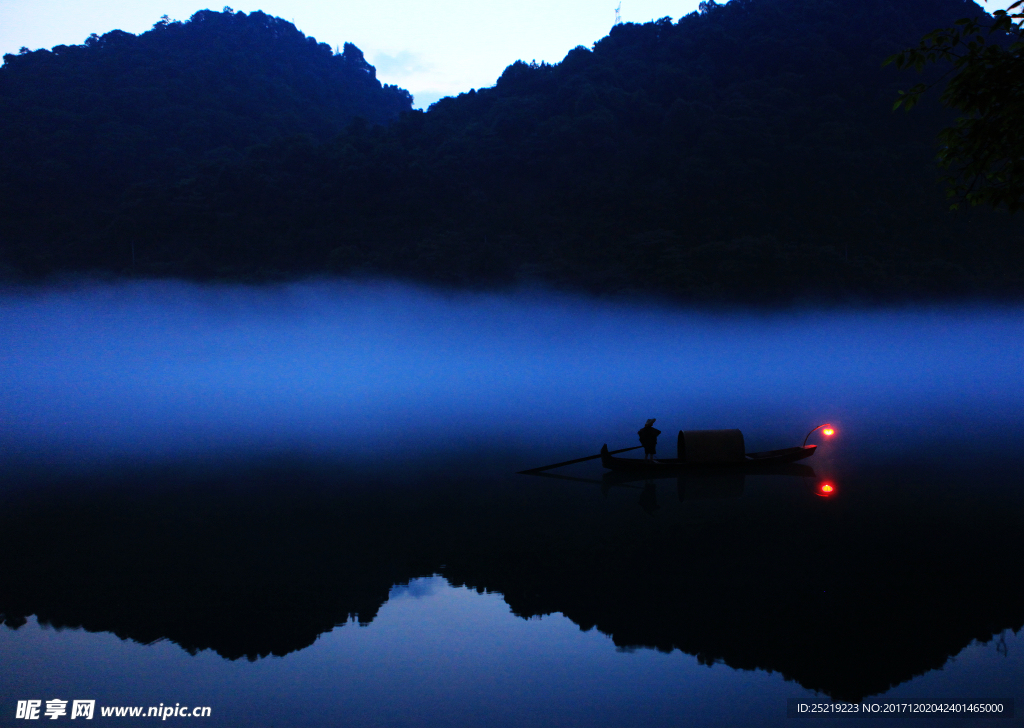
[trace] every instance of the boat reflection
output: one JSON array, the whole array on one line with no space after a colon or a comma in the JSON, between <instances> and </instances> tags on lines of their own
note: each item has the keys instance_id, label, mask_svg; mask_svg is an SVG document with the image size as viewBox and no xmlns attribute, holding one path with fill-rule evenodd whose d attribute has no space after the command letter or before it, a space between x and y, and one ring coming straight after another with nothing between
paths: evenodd
<instances>
[{"instance_id":1,"label":"boat reflection","mask_svg":"<svg viewBox=\"0 0 1024 728\"><path fill-rule=\"evenodd\" d=\"M523 475L582 483L599 484L606 499L613 488L634 488L643 491L638 502L645 511L652 514L658 510L656 488L657 482L671 482L676 486L678 501L732 498L743 496L747 475L780 475L807 480L817 478L813 468L805 464L793 463L774 464L751 468L690 470L671 477L653 478L641 472L617 471L606 471L600 479L580 477L548 472L519 473Z\"/></svg>"},{"instance_id":2,"label":"boat reflection","mask_svg":"<svg viewBox=\"0 0 1024 728\"><path fill-rule=\"evenodd\" d=\"M656 511L661 510L657 500L657 494L655 484L652 480L646 480L638 502L642 509L650 515L654 515Z\"/></svg>"},{"instance_id":3,"label":"boat reflection","mask_svg":"<svg viewBox=\"0 0 1024 728\"><path fill-rule=\"evenodd\" d=\"M633 484L642 482L644 489L653 488L656 482L672 482L676 487L679 501L737 498L743 495L747 476L769 475L788 476L806 481L816 479L816 474L811 466L797 463L784 463L770 466L761 466L755 469L751 468L690 470L669 478L651 478L643 474L617 471L606 472L601 478L602 490L606 496L612 487L639 487ZM654 496L646 496L646 501L651 502Z\"/></svg>"}]
</instances>

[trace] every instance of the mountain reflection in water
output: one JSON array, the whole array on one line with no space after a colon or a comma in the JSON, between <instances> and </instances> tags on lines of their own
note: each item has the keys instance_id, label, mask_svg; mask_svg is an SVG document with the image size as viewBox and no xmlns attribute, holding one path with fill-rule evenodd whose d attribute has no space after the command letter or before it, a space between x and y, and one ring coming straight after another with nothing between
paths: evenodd
<instances>
[{"instance_id":1,"label":"mountain reflection in water","mask_svg":"<svg viewBox=\"0 0 1024 728\"><path fill-rule=\"evenodd\" d=\"M146 644L167 638L191 653L209 648L230 659L285 655L311 645L320 634L351 619L370 624L395 584L440 572L450 583L502 594L516 615L526 618L560 611L585 630L595 626L622 647L685 651L708 664L774 671L836 699L856 701L939 667L969 644L1024 625L1024 589L1015 575L1024 544L1020 493L998 487L1010 474L997 470L953 470L916 463L905 468L859 469L844 477L844 493L826 501L816 497L804 478L786 476L695 477L633 483L605 479L605 491L625 484L626 499L601 496L602 486L509 476L392 484L344 483L296 463L275 463L212 481L184 484L174 471L146 472L122 481L55 486L5 497L0 523L0 611L15 628L32 614L48 624L111 632Z\"/></svg>"},{"instance_id":2,"label":"mountain reflection in water","mask_svg":"<svg viewBox=\"0 0 1024 728\"><path fill-rule=\"evenodd\" d=\"M248 299L237 292L176 299L175 287L9 300L0 309L0 401L8 418L0 427L0 617L16 630L34 615L40 624L105 632L148 645L167 639L193 655L208 649L229 660L292 656L345 622L372 624L397 585L438 574L451 584L500 595L521 619L559 612L585 631L595 627L624 649L682 650L703 664L772 672L836 700L861 700L940 668L969 645L1024 626L1024 587L1017 575L1024 544L1024 498L1019 467L1022 325L1015 311L926 311L783 315L691 314L493 297L454 299L400 290L377 326L369 289L309 288ZM636 427L655 414L666 429L741 426L753 451L795 445L810 426L827 418L841 424L840 436L807 461L771 472L683 474L658 480L604 472L593 461L528 478L511 472L634 442Z\"/></svg>"}]
</instances>

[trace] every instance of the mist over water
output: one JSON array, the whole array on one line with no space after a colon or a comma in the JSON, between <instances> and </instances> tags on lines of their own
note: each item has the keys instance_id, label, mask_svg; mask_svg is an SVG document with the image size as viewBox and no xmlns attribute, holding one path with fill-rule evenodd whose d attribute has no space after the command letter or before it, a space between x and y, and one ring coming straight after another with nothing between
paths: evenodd
<instances>
[{"instance_id":1,"label":"mist over water","mask_svg":"<svg viewBox=\"0 0 1024 728\"><path fill-rule=\"evenodd\" d=\"M0 674L0 725L13 724L18 699L97 699L97 706L181 704L214 706L213 725L348 725L783 725L789 700L1021 701L1020 472L1024 309L1012 307L797 310L692 309L533 292L459 293L388 283L334 281L261 288L144 282L7 292L0 300L0 660L19 668ZM674 455L675 429L739 427L750 451L797 445L813 426L830 421L838 434L792 473L690 471L665 477L607 472L594 461L529 478L514 471L636 444L636 431L650 416L663 432L658 453Z\"/></svg>"},{"instance_id":2,"label":"mist over water","mask_svg":"<svg viewBox=\"0 0 1024 728\"><path fill-rule=\"evenodd\" d=\"M969 451L1000 446L1021 423L1024 317L1020 308L948 307L856 310L712 311L591 300L543 293L453 293L390 283L318 282L260 288L139 281L9 293L0 298L0 458L4 465L82 466L286 454L358 464L443 458L494 459L522 467L596 452L603 441L616 448L635 444L635 432L649 416L669 436L679 429L740 427L751 451L799 444L808 429L827 420L839 425L846 452L894 453L918 439L948 440Z\"/></svg>"}]
</instances>

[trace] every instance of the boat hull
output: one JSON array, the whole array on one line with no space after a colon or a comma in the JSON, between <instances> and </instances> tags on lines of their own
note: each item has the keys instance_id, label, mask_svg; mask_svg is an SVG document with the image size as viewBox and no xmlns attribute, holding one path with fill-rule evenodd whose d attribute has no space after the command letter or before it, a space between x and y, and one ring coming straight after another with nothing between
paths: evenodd
<instances>
[{"instance_id":1,"label":"boat hull","mask_svg":"<svg viewBox=\"0 0 1024 728\"><path fill-rule=\"evenodd\" d=\"M613 471L647 473L674 473L693 470L741 470L747 472L752 472L776 465L795 462L813 456L817 445L807 445L777 450L754 453L747 453L741 461L722 463L690 463L673 458L646 460L645 459L616 457L609 454L605 444L601 451L601 460L603 467Z\"/></svg>"}]
</instances>

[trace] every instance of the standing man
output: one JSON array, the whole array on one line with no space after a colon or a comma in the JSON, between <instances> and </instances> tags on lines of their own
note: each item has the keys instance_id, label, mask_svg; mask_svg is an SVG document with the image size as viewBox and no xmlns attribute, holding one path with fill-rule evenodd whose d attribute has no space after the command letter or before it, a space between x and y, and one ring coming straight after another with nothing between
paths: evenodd
<instances>
[{"instance_id":1,"label":"standing man","mask_svg":"<svg viewBox=\"0 0 1024 728\"><path fill-rule=\"evenodd\" d=\"M645 460L649 460L653 461L656 450L657 437L661 434L660 430L654 428L655 417L647 420L645 426L638 431L639 440L645 451Z\"/></svg>"}]
</instances>

